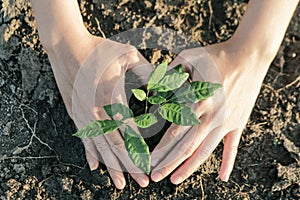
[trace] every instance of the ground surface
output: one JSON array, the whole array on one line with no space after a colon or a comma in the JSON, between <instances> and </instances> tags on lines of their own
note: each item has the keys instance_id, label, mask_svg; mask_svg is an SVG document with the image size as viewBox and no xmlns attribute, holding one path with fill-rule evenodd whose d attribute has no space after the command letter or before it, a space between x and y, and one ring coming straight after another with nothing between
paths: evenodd
<instances>
[{"instance_id":1,"label":"ground surface","mask_svg":"<svg viewBox=\"0 0 300 200\"><path fill-rule=\"evenodd\" d=\"M151 182L148 188L142 189L126 174L128 185L122 191L115 189L104 166L95 172L90 172L85 160L83 146L79 140L71 136L75 128L66 111L55 82L47 56L38 40L37 32L30 4L25 0L1 0L0 5L0 199L157 199L300 199L300 150L300 79L300 7L298 7L279 52L266 77L256 104L242 138L234 171L228 183L223 183L217 178L221 159L221 144L205 164L187 180L178 186L172 185L168 179L158 183ZM87 26L92 33L108 37L133 28L160 26L181 32L204 45L224 41L230 37L236 28L247 5L247 0L229 0L219 4L214 1L152 0L145 1L121 0L86 1L80 0L80 7ZM168 52L150 49L142 52L153 63L167 57Z\"/></svg>"}]
</instances>

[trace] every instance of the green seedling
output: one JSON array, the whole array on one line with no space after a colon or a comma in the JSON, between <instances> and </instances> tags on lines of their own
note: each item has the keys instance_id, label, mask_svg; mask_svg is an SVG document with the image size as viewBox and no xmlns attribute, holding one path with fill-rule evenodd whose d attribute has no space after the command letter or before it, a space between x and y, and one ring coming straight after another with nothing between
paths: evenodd
<instances>
[{"instance_id":1,"label":"green seedling","mask_svg":"<svg viewBox=\"0 0 300 200\"><path fill-rule=\"evenodd\" d=\"M199 119L191 108L191 104L200 102L212 96L216 90L222 87L220 83L215 83L195 81L193 82L189 80L189 74L184 72L183 72L181 64L172 69L167 71L168 62L163 62L162 64L158 65L150 75L146 91L141 89L132 89L133 95L140 101L145 103L145 113L135 117L132 110L125 105L118 103L104 106L104 111L112 118L109 120L97 120L86 126L73 135L80 138L89 138L94 137L112 132L120 128L124 133L124 141L127 152L133 163L147 174L150 174L150 154L148 146L141 135L134 130L129 124L130 121L138 127L141 128L148 128L155 124L158 121L156 117L153 113L148 113L149 104L155 105L154 104L158 105L158 109L156 110L163 118L172 123L183 126L192 126L201 124ZM116 116L118 116L118 120L116 120Z\"/></svg>"}]
</instances>

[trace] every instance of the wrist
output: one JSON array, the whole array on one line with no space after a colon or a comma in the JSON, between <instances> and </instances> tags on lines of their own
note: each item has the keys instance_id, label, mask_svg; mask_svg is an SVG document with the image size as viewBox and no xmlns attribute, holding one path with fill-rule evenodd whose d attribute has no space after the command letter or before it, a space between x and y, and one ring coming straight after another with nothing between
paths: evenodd
<instances>
[{"instance_id":1,"label":"wrist","mask_svg":"<svg viewBox=\"0 0 300 200\"><path fill-rule=\"evenodd\" d=\"M89 36L88 32L84 25L83 21L78 4L77 0L69 0L65 1L57 0L31 0L32 3L37 24L39 36L41 42L46 50L51 50L63 42L64 43L69 46Z\"/></svg>"},{"instance_id":2,"label":"wrist","mask_svg":"<svg viewBox=\"0 0 300 200\"><path fill-rule=\"evenodd\" d=\"M255 55L259 58L269 63L273 60L276 55L281 43L287 28L299 1L300 0L292 0L288 1L282 0L250 0L248 4L247 9L236 31L230 40L231 46L236 52L243 52L243 54Z\"/></svg>"},{"instance_id":3,"label":"wrist","mask_svg":"<svg viewBox=\"0 0 300 200\"><path fill-rule=\"evenodd\" d=\"M72 77L71 73L76 73L84 61L94 48L106 39L88 34L83 36L77 41L71 41L62 37L60 40L49 48L46 48L46 51L50 60L53 69L60 72L65 71L65 75Z\"/></svg>"},{"instance_id":4,"label":"wrist","mask_svg":"<svg viewBox=\"0 0 300 200\"><path fill-rule=\"evenodd\" d=\"M260 53L260 50L254 48L242 49L238 48L232 40L228 40L228 41L221 43L205 47L208 53L213 61L218 67L219 72L223 80L236 80L241 78L246 79L253 79L263 81L264 78L272 61L272 58L264 55Z\"/></svg>"}]
</instances>

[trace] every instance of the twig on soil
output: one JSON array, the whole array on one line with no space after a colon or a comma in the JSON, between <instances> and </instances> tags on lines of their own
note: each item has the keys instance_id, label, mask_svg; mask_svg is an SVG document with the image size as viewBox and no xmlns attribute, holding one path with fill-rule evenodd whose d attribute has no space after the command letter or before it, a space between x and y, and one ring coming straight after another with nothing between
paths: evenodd
<instances>
[{"instance_id":1,"label":"twig on soil","mask_svg":"<svg viewBox=\"0 0 300 200\"><path fill-rule=\"evenodd\" d=\"M287 151L292 155L290 156L296 160L299 165L300 163L300 148L296 146L294 142L290 140L282 133L281 132L281 136L283 140L283 145Z\"/></svg>"},{"instance_id":2,"label":"twig on soil","mask_svg":"<svg viewBox=\"0 0 300 200\"><path fill-rule=\"evenodd\" d=\"M48 177L38 183L38 187L41 187L45 181L46 181L53 177L55 175L52 175Z\"/></svg>"},{"instance_id":3,"label":"twig on soil","mask_svg":"<svg viewBox=\"0 0 300 200\"><path fill-rule=\"evenodd\" d=\"M129 183L130 198L131 196L132 198L132 181L129 182ZM130 177L129 173L127 176L129 181L130 179L131 180Z\"/></svg>"},{"instance_id":4,"label":"twig on soil","mask_svg":"<svg viewBox=\"0 0 300 200\"><path fill-rule=\"evenodd\" d=\"M283 101L282 97L283 96L279 95L279 91L274 89L272 86L266 84L262 84L262 86L268 89L272 92L273 92L273 93L277 99L281 100L282 101ZM273 105L274 109L277 109L277 107L279 103L278 101L275 101L274 105L275 103L274 107Z\"/></svg>"},{"instance_id":5,"label":"twig on soil","mask_svg":"<svg viewBox=\"0 0 300 200\"><path fill-rule=\"evenodd\" d=\"M300 75L299 77L290 83L283 87L277 90L278 92L282 92L281 91L290 87L294 85L295 83L299 82L299 84L296 86L299 87L300 86Z\"/></svg>"},{"instance_id":6,"label":"twig on soil","mask_svg":"<svg viewBox=\"0 0 300 200\"><path fill-rule=\"evenodd\" d=\"M82 167L83 166L79 166L71 163L65 163L61 161L58 157L56 157L60 164L67 166L70 166L81 169L82 170L86 168L84 167L88 164L86 164Z\"/></svg>"},{"instance_id":7,"label":"twig on soil","mask_svg":"<svg viewBox=\"0 0 300 200\"><path fill-rule=\"evenodd\" d=\"M274 93L276 97L279 97L280 96L278 90L276 90L271 86L266 84L262 84L263 87L265 87L270 90Z\"/></svg>"},{"instance_id":8,"label":"twig on soil","mask_svg":"<svg viewBox=\"0 0 300 200\"><path fill-rule=\"evenodd\" d=\"M100 24L99 20L96 18L95 17L96 24L97 22L98 29L101 34L103 38L106 38L106 36L101 27Z\"/></svg>"},{"instance_id":9,"label":"twig on soil","mask_svg":"<svg viewBox=\"0 0 300 200\"><path fill-rule=\"evenodd\" d=\"M27 156L29 157L14 156L7 157L7 155L5 155L1 157L0 160L1 161L13 159L22 159L26 160L27 159L50 159L54 158L57 159L57 156L41 156L37 157Z\"/></svg>"},{"instance_id":10,"label":"twig on soil","mask_svg":"<svg viewBox=\"0 0 300 200\"><path fill-rule=\"evenodd\" d=\"M248 167L253 167L261 165L258 163L254 163L252 164L244 165Z\"/></svg>"},{"instance_id":11,"label":"twig on soil","mask_svg":"<svg viewBox=\"0 0 300 200\"><path fill-rule=\"evenodd\" d=\"M205 195L202 181L202 176L200 176L200 185L202 196L201 195L201 200L204 200L205 199Z\"/></svg>"},{"instance_id":12,"label":"twig on soil","mask_svg":"<svg viewBox=\"0 0 300 200\"><path fill-rule=\"evenodd\" d=\"M213 11L211 3L211 1L208 1L208 5L210 14L209 21L209 30L211 30L212 23Z\"/></svg>"},{"instance_id":13,"label":"twig on soil","mask_svg":"<svg viewBox=\"0 0 300 200\"><path fill-rule=\"evenodd\" d=\"M235 197L237 197L241 198L242 196L242 199L248 199L249 197L249 193L252 193L252 191L244 191L244 186L248 185L246 184L241 186L237 183L235 181L231 180L231 182L235 184L238 188L239 190L235 195Z\"/></svg>"}]
</instances>

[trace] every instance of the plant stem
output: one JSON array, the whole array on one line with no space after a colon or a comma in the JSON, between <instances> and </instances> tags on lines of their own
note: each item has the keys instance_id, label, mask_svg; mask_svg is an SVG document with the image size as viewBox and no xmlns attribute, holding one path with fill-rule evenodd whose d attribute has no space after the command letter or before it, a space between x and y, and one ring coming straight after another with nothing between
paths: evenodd
<instances>
[{"instance_id":1,"label":"plant stem","mask_svg":"<svg viewBox=\"0 0 300 200\"><path fill-rule=\"evenodd\" d=\"M147 90L146 99L145 113L146 115L148 108L148 100L149 94L149 90Z\"/></svg>"},{"instance_id":2,"label":"plant stem","mask_svg":"<svg viewBox=\"0 0 300 200\"><path fill-rule=\"evenodd\" d=\"M153 113L153 114L157 113L159 108L161 105L158 105L160 106L156 109L155 110Z\"/></svg>"}]
</instances>

